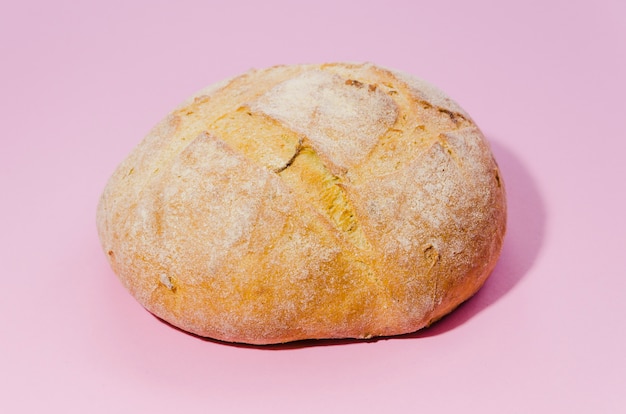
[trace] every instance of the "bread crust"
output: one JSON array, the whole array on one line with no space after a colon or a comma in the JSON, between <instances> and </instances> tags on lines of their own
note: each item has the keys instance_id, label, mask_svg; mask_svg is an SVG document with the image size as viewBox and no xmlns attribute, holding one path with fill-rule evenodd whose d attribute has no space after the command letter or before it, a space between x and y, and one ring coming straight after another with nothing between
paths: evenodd
<instances>
[{"instance_id":1,"label":"bread crust","mask_svg":"<svg viewBox=\"0 0 626 414\"><path fill-rule=\"evenodd\" d=\"M369 64L339 64L281 66L252 71L196 94L158 124L118 167L107 184L98 205L97 224L102 246L115 273L134 297L152 313L188 332L225 341L264 344L319 338L363 338L411 333L436 321L473 295L483 284L494 267L501 250L506 224L505 190L498 167L480 130L459 106L434 87L416 78Z\"/></svg>"}]
</instances>

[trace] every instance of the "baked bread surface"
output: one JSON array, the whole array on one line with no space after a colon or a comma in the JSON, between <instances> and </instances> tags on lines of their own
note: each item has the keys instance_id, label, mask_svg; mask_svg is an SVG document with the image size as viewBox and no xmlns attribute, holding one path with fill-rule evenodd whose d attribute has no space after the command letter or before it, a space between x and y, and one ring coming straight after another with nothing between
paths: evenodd
<instances>
[{"instance_id":1,"label":"baked bread surface","mask_svg":"<svg viewBox=\"0 0 626 414\"><path fill-rule=\"evenodd\" d=\"M459 106L434 87L416 78L370 64L336 64L281 66L252 71L199 92L159 123L119 166L107 184L98 206L97 223L102 246L115 273L134 297L151 312L183 330L224 341L265 344L317 338L365 338L413 332L434 322L474 294L483 284L497 262L505 232L506 212L504 187L498 167L480 130Z\"/></svg>"}]
</instances>

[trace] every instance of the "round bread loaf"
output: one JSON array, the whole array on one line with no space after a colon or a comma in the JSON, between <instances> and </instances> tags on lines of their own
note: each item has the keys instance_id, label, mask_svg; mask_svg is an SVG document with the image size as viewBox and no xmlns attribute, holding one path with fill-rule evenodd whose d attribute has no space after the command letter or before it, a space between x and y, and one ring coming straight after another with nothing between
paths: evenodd
<instances>
[{"instance_id":1,"label":"round bread loaf","mask_svg":"<svg viewBox=\"0 0 626 414\"><path fill-rule=\"evenodd\" d=\"M494 267L502 247L506 218L505 194L498 167L483 136L468 114L436 88L416 78L370 64L339 64L279 66L247 73L199 92L159 123L117 169L106 186L98 207L97 222L101 243L113 269L130 292L147 310L183 330L224 341L263 344L318 338L366 338L409 333L431 324L477 292Z\"/></svg>"}]
</instances>

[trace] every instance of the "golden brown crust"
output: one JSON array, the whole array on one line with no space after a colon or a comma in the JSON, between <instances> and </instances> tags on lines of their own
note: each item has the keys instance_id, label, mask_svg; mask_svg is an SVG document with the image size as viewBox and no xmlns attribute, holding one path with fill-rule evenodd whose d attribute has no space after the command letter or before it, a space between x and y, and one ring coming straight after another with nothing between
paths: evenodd
<instances>
[{"instance_id":1,"label":"golden brown crust","mask_svg":"<svg viewBox=\"0 0 626 414\"><path fill-rule=\"evenodd\" d=\"M248 73L197 94L161 122L116 170L106 187L98 207L97 222L102 245L113 268L129 291L151 312L184 330L221 340L257 344L277 343L310 338L359 338L406 333L421 329L449 312L478 290L494 267L502 245L506 219L505 193L497 166L479 129L461 108L435 88L414 78L368 64L328 64L275 67Z\"/></svg>"}]
</instances>

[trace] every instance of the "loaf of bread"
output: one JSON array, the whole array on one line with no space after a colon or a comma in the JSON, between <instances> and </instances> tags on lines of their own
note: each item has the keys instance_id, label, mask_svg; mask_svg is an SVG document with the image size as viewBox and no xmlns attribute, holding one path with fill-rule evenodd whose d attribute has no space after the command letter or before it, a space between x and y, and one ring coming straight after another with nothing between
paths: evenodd
<instances>
[{"instance_id":1,"label":"loaf of bread","mask_svg":"<svg viewBox=\"0 0 626 414\"><path fill-rule=\"evenodd\" d=\"M505 193L498 167L483 136L468 114L434 86L411 76L369 64L332 64L281 66L252 71L199 92L159 123L119 166L107 184L98 206L97 223L102 246L115 273L134 297L150 312L182 329L198 335L231 342L266 344L317 338L367 338L408 333L430 325L477 292L495 266L504 238L506 217Z\"/></svg>"}]
</instances>

